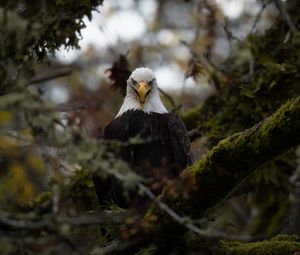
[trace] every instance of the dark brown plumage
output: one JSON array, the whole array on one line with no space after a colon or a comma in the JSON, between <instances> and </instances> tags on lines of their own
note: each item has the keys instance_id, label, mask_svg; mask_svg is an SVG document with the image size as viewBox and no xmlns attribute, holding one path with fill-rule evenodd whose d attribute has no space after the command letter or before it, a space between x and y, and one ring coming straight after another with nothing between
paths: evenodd
<instances>
[{"instance_id":1,"label":"dark brown plumage","mask_svg":"<svg viewBox=\"0 0 300 255\"><path fill-rule=\"evenodd\" d=\"M130 138L139 136L143 142L137 144L122 146L118 152L118 156L128 163L132 170L145 177L152 180L152 185L155 181L170 180L176 178L181 171L192 162L190 148L190 143L185 126L181 120L173 113L151 113L149 114L139 110L129 110L114 120L105 127L102 138L110 140L116 140L128 142ZM110 177L104 181L95 176L95 185L99 201L102 205L108 202L113 202L117 204L121 207L128 207L128 202L123 195L122 185L112 177ZM161 191L162 186L158 184L158 188L153 191L158 195Z\"/></svg>"},{"instance_id":2,"label":"dark brown plumage","mask_svg":"<svg viewBox=\"0 0 300 255\"><path fill-rule=\"evenodd\" d=\"M185 167L191 163L190 143L187 131L183 122L173 113L169 113L161 101L155 76L153 72L147 68L138 68L132 73L127 81L127 92L122 106L116 118L103 129L102 139L124 141L116 153L116 156L126 161L131 169L146 179L146 184L155 194L159 194L164 186L174 180ZM128 200L124 197L121 183L113 177L108 177L105 181L95 176L94 181L97 194L101 205L106 205L112 202L124 208L131 206L138 207L144 204L145 199L143 199L134 192L130 194L130 199ZM130 139L138 136L142 142L135 144L129 143Z\"/></svg>"}]
</instances>

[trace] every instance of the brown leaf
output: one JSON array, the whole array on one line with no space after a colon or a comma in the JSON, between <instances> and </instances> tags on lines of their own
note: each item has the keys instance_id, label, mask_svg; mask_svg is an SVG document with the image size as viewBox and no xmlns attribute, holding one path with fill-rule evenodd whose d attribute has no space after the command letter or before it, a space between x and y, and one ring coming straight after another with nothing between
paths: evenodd
<instances>
[{"instance_id":1,"label":"brown leaf","mask_svg":"<svg viewBox=\"0 0 300 255\"><path fill-rule=\"evenodd\" d=\"M131 71L126 56L122 55L120 55L118 60L114 61L114 62L111 68L110 68L105 71L109 74L108 76L111 81L112 88L117 91L118 91L123 95L125 96L126 92L127 80L131 73Z\"/></svg>"},{"instance_id":2,"label":"brown leaf","mask_svg":"<svg viewBox=\"0 0 300 255\"><path fill-rule=\"evenodd\" d=\"M197 81L197 77L203 74L204 72L204 67L200 60L194 56L195 57L192 57L188 64L188 69L185 74L185 77L186 79L190 77Z\"/></svg>"}]
</instances>

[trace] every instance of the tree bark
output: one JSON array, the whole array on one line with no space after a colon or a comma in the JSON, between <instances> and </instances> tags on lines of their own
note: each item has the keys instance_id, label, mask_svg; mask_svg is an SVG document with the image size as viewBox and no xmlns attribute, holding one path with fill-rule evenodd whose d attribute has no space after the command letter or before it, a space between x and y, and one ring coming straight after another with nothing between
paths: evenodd
<instances>
[{"instance_id":1,"label":"tree bark","mask_svg":"<svg viewBox=\"0 0 300 255\"><path fill-rule=\"evenodd\" d=\"M282 255L284 254L299 255L300 247L300 240L298 236L279 235L269 240L266 240L258 242L247 243L234 241L220 241L219 243L218 250L214 253L217 255L230 255L234 254L241 255L256 255L260 254L267 255Z\"/></svg>"},{"instance_id":2,"label":"tree bark","mask_svg":"<svg viewBox=\"0 0 300 255\"><path fill-rule=\"evenodd\" d=\"M235 134L219 142L219 144L211 149L203 158L187 169L182 174L191 178L195 184L195 188L190 192L188 198L184 196L183 192L170 192L174 187L166 187L161 196L161 200L177 212L195 218L201 218L206 210L213 206L226 197L231 190L244 179L256 170L257 167L279 155L300 142L300 96L289 101L281 107L271 116L262 121L251 128ZM182 236L182 228L163 212L157 208L153 208L146 216L156 215L159 222L153 229L157 234L159 239L163 233L164 238L170 238L172 243L177 242L178 236Z\"/></svg>"}]
</instances>

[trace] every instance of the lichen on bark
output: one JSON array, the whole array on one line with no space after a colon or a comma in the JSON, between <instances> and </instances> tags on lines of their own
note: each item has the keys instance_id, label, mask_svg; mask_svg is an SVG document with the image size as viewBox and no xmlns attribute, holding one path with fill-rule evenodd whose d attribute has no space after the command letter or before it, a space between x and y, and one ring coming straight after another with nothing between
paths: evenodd
<instances>
[{"instance_id":1,"label":"lichen on bark","mask_svg":"<svg viewBox=\"0 0 300 255\"><path fill-rule=\"evenodd\" d=\"M196 189L192 190L188 198L183 197L181 193L173 193L167 192L173 187L166 187L161 197L162 201L168 204L176 211L194 218L201 218L206 210L220 201L225 198L227 194L260 165L279 155L288 149L300 143L300 137L298 133L300 129L300 96L280 107L274 114L263 121L248 129L233 135L221 141L214 147L200 160L183 172L184 175L190 175L195 181L196 185ZM147 216L155 214L158 220L158 225L152 228L158 237L170 238L167 243L178 243L182 237L182 233L183 229L166 214L157 208L152 209Z\"/></svg>"},{"instance_id":2,"label":"lichen on bark","mask_svg":"<svg viewBox=\"0 0 300 255\"><path fill-rule=\"evenodd\" d=\"M258 254L267 255L290 255L300 251L300 240L298 236L279 235L269 240L266 240L254 242L250 242L246 243L247 242L231 241L225 241L223 240L219 242L218 247L215 254L219 255L260 255Z\"/></svg>"}]
</instances>

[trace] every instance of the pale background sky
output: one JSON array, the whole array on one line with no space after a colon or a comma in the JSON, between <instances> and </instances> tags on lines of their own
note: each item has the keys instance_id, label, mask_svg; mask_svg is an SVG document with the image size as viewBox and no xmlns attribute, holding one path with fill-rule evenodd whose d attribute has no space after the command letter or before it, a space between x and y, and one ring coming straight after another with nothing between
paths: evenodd
<instances>
[{"instance_id":1,"label":"pale background sky","mask_svg":"<svg viewBox=\"0 0 300 255\"><path fill-rule=\"evenodd\" d=\"M147 23L153 19L157 4L155 0L143 0L139 1L139 8L133 8L136 7L135 1L131 0L110 0L104 2L102 6L98 7L98 12L93 12L92 22L85 18L86 27L81 31L82 38L79 42L81 50L64 50L63 48L56 52L56 58L60 61L67 64L74 61L91 45L98 51L107 51L109 47L116 45L120 39L129 45L131 41L142 39L147 30ZM209 93L210 87L205 84L199 88L192 79L185 79L183 71L175 64L158 66L154 71L157 77L158 83L160 87L166 90L170 89L180 91L183 89L198 90L204 90L204 93ZM225 16L232 20L238 19L246 9L248 13L252 13L254 18L259 11L261 9L255 0L215 0L219 5L223 11ZM163 30L157 35L158 39L166 42L169 40L181 40L181 38L175 38L175 34L167 30ZM63 91L53 89L51 92L51 98L56 98L61 97L61 101L66 101ZM243 38L251 27L243 27L242 23L239 30L234 31L239 38ZM229 46L224 38L222 42L220 39L220 51L226 52L226 50ZM99 67L99 72L104 72L109 66ZM124 48L123 52L129 50ZM244 26L249 26L250 23Z\"/></svg>"}]
</instances>

